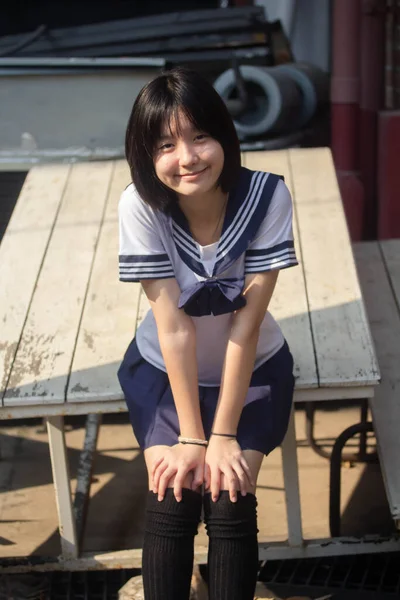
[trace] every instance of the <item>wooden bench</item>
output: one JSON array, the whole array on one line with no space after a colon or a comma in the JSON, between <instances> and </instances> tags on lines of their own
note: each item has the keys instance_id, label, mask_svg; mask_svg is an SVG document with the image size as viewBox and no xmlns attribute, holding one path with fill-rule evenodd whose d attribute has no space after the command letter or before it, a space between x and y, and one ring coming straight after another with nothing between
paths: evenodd
<instances>
[{"instance_id":1,"label":"wooden bench","mask_svg":"<svg viewBox=\"0 0 400 600\"><path fill-rule=\"evenodd\" d=\"M373 398L369 400L383 478L390 510L396 525L400 530L400 240L390 240L386 241L358 243L354 245L354 253L381 373L381 382L377 389Z\"/></svg>"},{"instance_id":2,"label":"wooden bench","mask_svg":"<svg viewBox=\"0 0 400 600\"><path fill-rule=\"evenodd\" d=\"M79 533L84 504L90 487L89 460L95 449L100 414L127 410L116 375L123 354L148 306L139 284L128 285L118 282L117 269L118 240L117 211L118 198L129 181L129 171L124 160L68 165L43 165L30 170L0 248L0 419L36 417L45 417L47 421L61 536L62 556L51 568L107 568L115 566L141 566L141 549L109 553L79 553ZM283 174L294 198L294 228L300 267L282 271L271 307L288 340L295 358L296 401L330 401L373 397L379 375L330 150L325 148L244 153L243 160L246 167ZM400 549L400 541L338 540L303 540L293 414L282 451L288 525L288 541L260 544L260 558L302 557ZM63 421L64 415L89 414L86 440L75 499L71 493ZM196 561L205 560L206 548L197 548Z\"/></svg>"}]
</instances>

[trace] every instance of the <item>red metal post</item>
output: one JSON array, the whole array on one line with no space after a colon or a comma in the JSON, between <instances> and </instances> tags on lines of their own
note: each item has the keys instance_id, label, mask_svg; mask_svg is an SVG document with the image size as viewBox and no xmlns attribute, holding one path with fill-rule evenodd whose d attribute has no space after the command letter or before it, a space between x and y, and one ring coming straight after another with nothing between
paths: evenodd
<instances>
[{"instance_id":1,"label":"red metal post","mask_svg":"<svg viewBox=\"0 0 400 600\"><path fill-rule=\"evenodd\" d=\"M363 0L362 5L361 28L361 72L360 107L360 176L364 186L365 202L363 237L367 239L375 239L377 234L377 179L378 111L384 106L384 80L386 0Z\"/></svg>"},{"instance_id":2,"label":"red metal post","mask_svg":"<svg viewBox=\"0 0 400 600\"><path fill-rule=\"evenodd\" d=\"M382 111L379 115L378 153L379 157L378 180L379 199L378 216L378 236L380 239L395 238L400 238L400 204L399 200L400 180L400 110L395 111Z\"/></svg>"},{"instance_id":3,"label":"red metal post","mask_svg":"<svg viewBox=\"0 0 400 600\"><path fill-rule=\"evenodd\" d=\"M359 75L360 63L360 22L361 0L335 0L333 7L333 32L331 100L332 117L331 121L332 131L332 150L345 210L352 239L358 240L362 239L362 226L364 218L364 191L358 175L359 163L359 105L360 83Z\"/></svg>"}]
</instances>

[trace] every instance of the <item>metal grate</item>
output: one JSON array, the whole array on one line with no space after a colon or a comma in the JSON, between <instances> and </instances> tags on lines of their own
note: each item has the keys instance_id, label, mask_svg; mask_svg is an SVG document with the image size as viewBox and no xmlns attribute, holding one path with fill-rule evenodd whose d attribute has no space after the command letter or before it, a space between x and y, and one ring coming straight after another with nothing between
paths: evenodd
<instances>
[{"instance_id":1,"label":"metal grate","mask_svg":"<svg viewBox=\"0 0 400 600\"><path fill-rule=\"evenodd\" d=\"M141 572L137 570L123 570L114 570L90 572L58 572L52 574L50 582L50 598L56 600L118 600L118 590L132 577L137 575Z\"/></svg>"},{"instance_id":2,"label":"metal grate","mask_svg":"<svg viewBox=\"0 0 400 600\"><path fill-rule=\"evenodd\" d=\"M353 590L360 598L364 592L376 592L398 598L400 594L400 553L344 556L334 557L324 557L316 559L289 560L279 561L266 561L261 568L260 580L267 584L272 584L325 588L331 591Z\"/></svg>"},{"instance_id":3,"label":"metal grate","mask_svg":"<svg viewBox=\"0 0 400 600\"><path fill-rule=\"evenodd\" d=\"M330 594L333 600L359 599L364 600L373 599L388 600L400 597L400 553L389 553L385 554L361 555L294 560L267 561L262 564L259 578L275 593L282 596L297 594L314 598ZM2 579L8 578L8 584L3 587L14 592L24 586L24 597L36 600L118 600L118 592L129 579L140 574L138 569L105 570L104 571L39 573L23 575L5 575ZM10 599L10 595L3 595L0 585L0 600ZM28 587L32 592L26 595Z\"/></svg>"}]
</instances>

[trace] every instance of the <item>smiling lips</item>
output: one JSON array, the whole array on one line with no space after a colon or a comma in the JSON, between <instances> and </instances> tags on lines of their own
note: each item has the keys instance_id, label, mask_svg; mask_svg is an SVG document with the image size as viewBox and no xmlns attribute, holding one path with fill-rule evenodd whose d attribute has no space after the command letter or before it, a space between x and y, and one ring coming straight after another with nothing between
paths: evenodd
<instances>
[{"instance_id":1,"label":"smiling lips","mask_svg":"<svg viewBox=\"0 0 400 600\"><path fill-rule=\"evenodd\" d=\"M191 173L190 173L179 175L180 177L185 179L188 178L194 178L203 173L207 168L207 167L203 169L203 170Z\"/></svg>"}]
</instances>

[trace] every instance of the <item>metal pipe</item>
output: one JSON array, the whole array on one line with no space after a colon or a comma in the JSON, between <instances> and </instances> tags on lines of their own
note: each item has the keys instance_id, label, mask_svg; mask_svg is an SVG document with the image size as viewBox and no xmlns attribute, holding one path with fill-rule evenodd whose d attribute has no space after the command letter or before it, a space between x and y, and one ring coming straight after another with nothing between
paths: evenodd
<instances>
[{"instance_id":1,"label":"metal pipe","mask_svg":"<svg viewBox=\"0 0 400 600\"><path fill-rule=\"evenodd\" d=\"M82 546L86 520L86 515L90 497L90 493L94 458L96 453L97 441L102 418L102 414L89 414L86 419L86 425L84 446L80 456L77 477L77 482L74 501L74 512L76 523L76 529L79 547Z\"/></svg>"},{"instance_id":2,"label":"metal pipe","mask_svg":"<svg viewBox=\"0 0 400 600\"><path fill-rule=\"evenodd\" d=\"M359 423L349 427L340 434L334 444L331 456L330 473L330 487L329 510L329 514L330 532L332 537L340 537L340 532L341 510L340 512L341 473L342 451L347 441L356 434L373 432L373 425L370 421L365 423Z\"/></svg>"}]
</instances>

